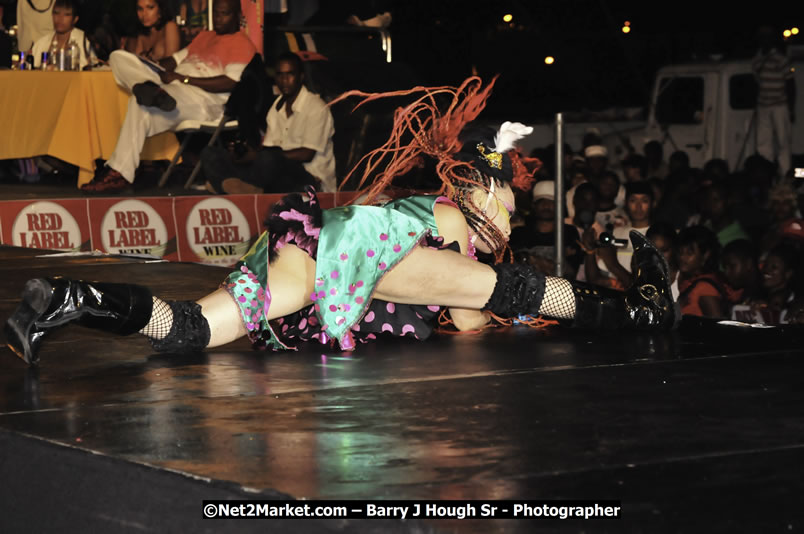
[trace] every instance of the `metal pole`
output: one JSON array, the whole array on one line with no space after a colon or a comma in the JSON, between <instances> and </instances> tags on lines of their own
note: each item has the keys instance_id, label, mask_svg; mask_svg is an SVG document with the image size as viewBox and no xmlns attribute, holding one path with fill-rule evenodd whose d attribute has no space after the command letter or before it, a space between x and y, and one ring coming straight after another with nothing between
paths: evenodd
<instances>
[{"instance_id":1,"label":"metal pole","mask_svg":"<svg viewBox=\"0 0 804 534\"><path fill-rule=\"evenodd\" d=\"M563 113L557 113L555 127L555 172L554 181L555 191L554 195L555 199L555 219L556 223L555 228L555 276L562 277L564 260L564 220L565 190L563 181L564 177L563 149L564 145L563 122Z\"/></svg>"}]
</instances>

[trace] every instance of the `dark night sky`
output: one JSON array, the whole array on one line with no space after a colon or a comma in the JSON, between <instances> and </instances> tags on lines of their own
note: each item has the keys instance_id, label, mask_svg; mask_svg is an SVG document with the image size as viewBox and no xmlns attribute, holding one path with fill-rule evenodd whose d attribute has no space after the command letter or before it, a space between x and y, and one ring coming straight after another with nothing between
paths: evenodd
<instances>
[{"instance_id":1,"label":"dark night sky","mask_svg":"<svg viewBox=\"0 0 804 534\"><path fill-rule=\"evenodd\" d=\"M556 2L503 0L482 2L452 0L430 1L393 2L394 21L392 27L395 61L409 62L427 83L458 83L470 74L473 66L484 79L497 73L501 74L487 113L508 114L514 106L518 116L536 118L562 111L643 105L655 71L661 65L719 53L727 57L749 57L753 52L755 31L761 21L771 23L781 28L804 24L804 11L798 2L762 1L763 9L738 7L738 3L676 1L672 2L623 2L599 0L576 0ZM626 19L631 22L632 32L626 36L620 29ZM502 22L505 12L514 15L513 27ZM548 68L543 60L546 55L553 55L557 62Z\"/></svg>"}]
</instances>

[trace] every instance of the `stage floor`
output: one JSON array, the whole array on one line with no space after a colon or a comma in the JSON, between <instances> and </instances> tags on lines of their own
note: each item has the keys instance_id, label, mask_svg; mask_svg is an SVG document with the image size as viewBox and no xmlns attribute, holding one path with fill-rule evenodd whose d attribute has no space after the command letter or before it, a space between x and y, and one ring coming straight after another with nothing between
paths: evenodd
<instances>
[{"instance_id":1,"label":"stage floor","mask_svg":"<svg viewBox=\"0 0 804 534\"><path fill-rule=\"evenodd\" d=\"M556 327L538 331L519 326L472 335L441 335L425 342L388 338L345 354L314 343L284 354L253 351L245 339L203 354L181 357L156 355L142 336L120 338L79 327L65 328L51 335L41 351L41 367L29 368L3 344L0 355L0 426L3 430L138 464L228 482L250 490L268 490L300 499L593 499L622 501L621 520L550 522L524 519L407 522L410 531L467 532L531 532L541 527L582 532L786 532L804 529L804 377L804 336L800 329L755 330L685 320L678 331L653 335L619 332L597 334ZM201 265L156 263L122 257L43 257L35 250L1 247L0 252L0 316L4 320L14 308L25 279L51 275L146 284L163 298L196 299L216 288L226 270ZM47 506L53 515L70 502L68 497Z\"/></svg>"}]
</instances>

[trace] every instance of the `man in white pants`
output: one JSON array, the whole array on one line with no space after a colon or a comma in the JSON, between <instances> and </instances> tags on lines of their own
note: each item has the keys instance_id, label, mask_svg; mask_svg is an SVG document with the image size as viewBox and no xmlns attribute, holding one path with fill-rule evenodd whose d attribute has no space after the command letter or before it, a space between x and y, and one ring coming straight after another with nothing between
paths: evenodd
<instances>
[{"instance_id":1,"label":"man in white pants","mask_svg":"<svg viewBox=\"0 0 804 534\"><path fill-rule=\"evenodd\" d=\"M777 34L771 27L763 26L758 32L760 48L753 61L752 67L757 79L759 87L757 102L757 153L772 162L776 159L781 176L785 176L791 166L792 148L792 123L795 119L794 115L795 105L795 83L789 56L783 53L775 46L778 40Z\"/></svg>"},{"instance_id":2,"label":"man in white pants","mask_svg":"<svg viewBox=\"0 0 804 534\"><path fill-rule=\"evenodd\" d=\"M214 120L221 117L224 104L256 50L250 40L240 31L240 0L215 0L213 11L214 31L203 31L185 48L158 62L166 70L158 74L133 54L123 51L115 51L110 58L110 64L118 84L132 92L126 116L114 151L104 167L97 170L95 178L80 188L87 193L104 194L119 192L132 184L139 164L139 156L146 137L173 129L184 120Z\"/></svg>"}]
</instances>

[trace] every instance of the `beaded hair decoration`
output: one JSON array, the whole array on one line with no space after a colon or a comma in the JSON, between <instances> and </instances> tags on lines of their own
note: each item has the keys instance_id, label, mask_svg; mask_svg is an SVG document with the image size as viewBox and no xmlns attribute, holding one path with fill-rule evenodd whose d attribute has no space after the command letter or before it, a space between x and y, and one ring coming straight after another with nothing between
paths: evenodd
<instances>
[{"instance_id":1,"label":"beaded hair decoration","mask_svg":"<svg viewBox=\"0 0 804 534\"><path fill-rule=\"evenodd\" d=\"M477 151L479 152L481 157L485 160L490 167L500 170L502 169L502 154L498 152L487 149L483 143L478 143L476 146Z\"/></svg>"}]
</instances>

